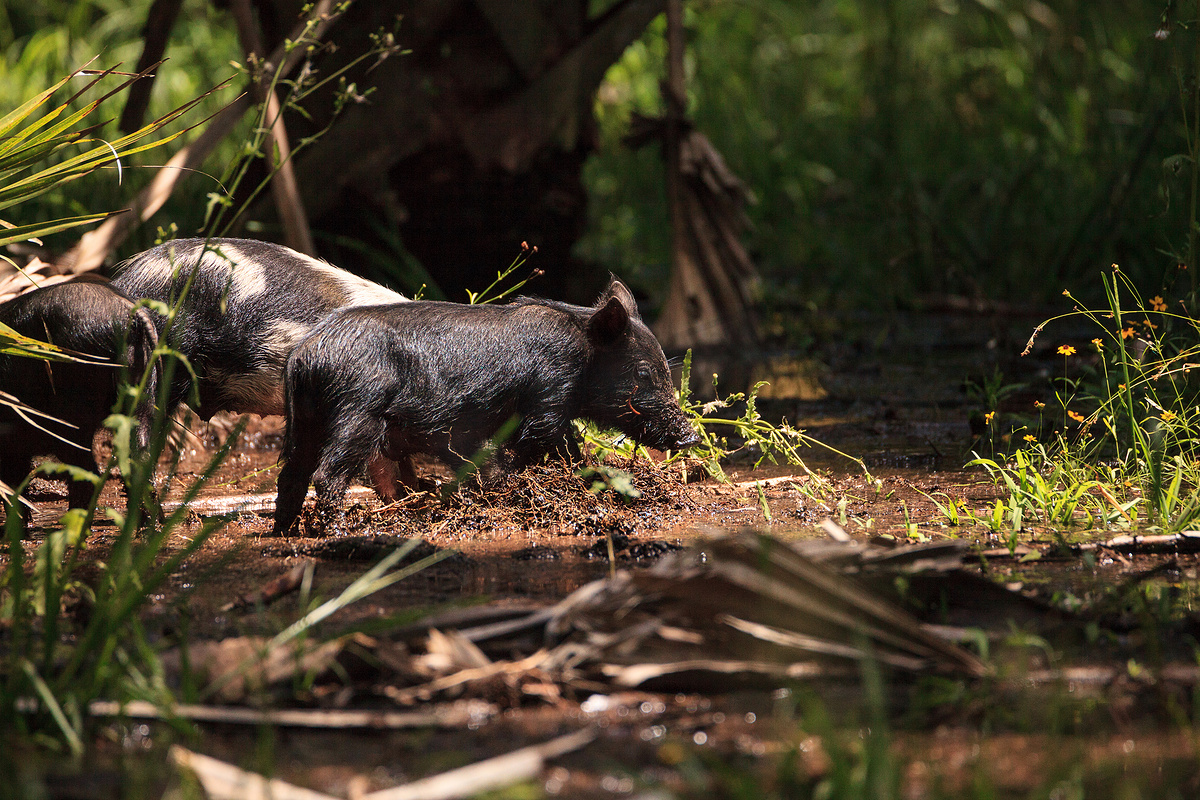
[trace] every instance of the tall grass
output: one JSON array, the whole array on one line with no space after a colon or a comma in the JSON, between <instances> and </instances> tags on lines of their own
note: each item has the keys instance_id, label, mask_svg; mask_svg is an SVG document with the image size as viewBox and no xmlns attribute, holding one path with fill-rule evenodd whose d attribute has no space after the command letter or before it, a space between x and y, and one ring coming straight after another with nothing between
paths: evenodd
<instances>
[{"instance_id":1,"label":"tall grass","mask_svg":"<svg viewBox=\"0 0 1200 800\"><path fill-rule=\"evenodd\" d=\"M7 555L0 578L0 730L8 741L0 745L0 766L15 751L6 744L41 745L82 754L92 740L88 708L92 700L147 700L169 711L176 691L167 686L154 644L139 616L168 580L230 517L209 517L180 535L190 512L188 507L238 441L239 426L179 490L171 511L165 507L160 493L180 483L180 450L167 453L174 422L164 412L171 407L169 389L176 369L192 369L184 356L168 347L174 328L183 323L184 296L173 307L147 300L138 302L166 318L165 328L155 355L160 373L149 447L140 453L131 448L134 412L147 393L151 365L143 375L122 374L118 403L104 424L113 433L111 454L98 473L52 463L43 464L16 489L19 495L35 474L67 475L95 486L87 507L68 511L35 548L25 541L25 522L15 495L7 499L3 540ZM80 105L79 99L95 82L41 116L36 112L69 82L69 77L0 120L0 129L8 135L0 145L0 173L9 180L0 194L0 203L40 220L36 199L69 196L65 189L99 167L171 140L172 135L149 138L210 95L194 100L128 136L109 141L96 139L91 118L111 96ZM368 572L339 597L319 607L279 636L280 643L303 634L328 614L442 557L438 555L396 571L389 571L408 551L398 552ZM248 173L248 163L259 156L266 137L265 108L259 108L255 128L222 185L227 189L210 208L213 231L228 223L240 210L228 201ZM100 493L111 470L118 467L124 487L126 510L104 510L115 531L99 543L94 529ZM56 357L54 350L5 329L0 330L0 347L7 356ZM340 79L341 71L318 79L287 82L282 103L293 103L322 84ZM36 222L2 235L14 241L77 221ZM350 84L335 94L340 105L364 94ZM394 49L392 42L382 37L363 59ZM307 31L288 47L308 48ZM279 72L268 77L272 87L284 87Z\"/></svg>"},{"instance_id":2,"label":"tall grass","mask_svg":"<svg viewBox=\"0 0 1200 800\"><path fill-rule=\"evenodd\" d=\"M35 549L26 546L25 523L14 496L7 501L4 534L7 559L0 577L0 617L9 636L0 655L0 726L17 740L60 742L76 755L82 753L87 737L87 704L100 697L121 700L140 699L162 704L169 696L157 658L138 616L182 562L203 545L211 533L227 520L221 517L209 518L184 538L176 535L188 516L187 503L196 496L238 438L232 435L185 488L180 506L166 514L156 487L155 473L169 443L173 422L162 410L168 407L168 382L161 385L148 448L143 452L132 451L129 436L118 435L138 425L135 412L145 393L153 363L143 375L123 375L124 390L104 426L113 431L111 454L99 474L52 463L43 464L16 489L22 491L35 474L69 474L73 479L90 481L96 488L87 507L69 510ZM105 509L105 515L116 528L103 561L82 558L86 548L96 548L93 529L99 496L109 472L120 464L127 510ZM169 382L179 355L160 345L155 355L162 359L164 380ZM71 608L87 608L84 625L63 627ZM169 461L165 486L177 477L178 451Z\"/></svg>"}]
</instances>

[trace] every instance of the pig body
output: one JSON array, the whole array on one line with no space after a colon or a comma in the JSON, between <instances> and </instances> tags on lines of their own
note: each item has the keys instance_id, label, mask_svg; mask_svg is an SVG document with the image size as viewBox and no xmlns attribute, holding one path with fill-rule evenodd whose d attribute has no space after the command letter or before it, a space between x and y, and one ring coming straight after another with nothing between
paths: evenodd
<instances>
[{"instance_id":1,"label":"pig body","mask_svg":"<svg viewBox=\"0 0 1200 800\"><path fill-rule=\"evenodd\" d=\"M679 450L699 441L678 404L662 349L639 317L629 289L615 279L593 308L526 299L502 306L423 302L342 310L326 319L295 349L287 365L287 430L275 520L275 533L287 534L298 518L310 480L316 485L320 520L337 514L349 480L366 465L384 496L389 494L381 461L406 463L410 454L427 452L453 465L473 456L508 419L517 416L519 425L503 447L509 467L520 467L550 452L579 455L570 421L581 416L618 429L652 447Z\"/></svg>"},{"instance_id":2,"label":"pig body","mask_svg":"<svg viewBox=\"0 0 1200 800\"><path fill-rule=\"evenodd\" d=\"M120 365L127 365L130 382L139 381L157 346L157 331L149 314L99 278L82 276L71 281L35 290L0 305L0 321L22 334L108 363L53 362L17 356L0 356L0 389L18 398L22 403L74 426L30 415L44 430L40 430L7 406L0 406L0 480L13 489L26 477L33 457L48 455L62 462L91 470L97 469L92 448L94 435L117 401ZM133 443L140 449L146 446L153 412L158 370L153 371L137 413L139 422ZM93 488L87 483L69 482L69 500L72 506L83 506L89 501Z\"/></svg>"},{"instance_id":3,"label":"pig body","mask_svg":"<svg viewBox=\"0 0 1200 800\"><path fill-rule=\"evenodd\" d=\"M189 360L198 377L199 406L194 410L206 420L219 411L265 414L283 414L283 368L293 348L321 320L336 309L358 305L405 302L408 298L346 271L277 244L245 239L185 239L168 242L131 258L118 266L113 285L133 298L149 298L173 305L184 295L178 319L168 334L165 330L166 320L156 315L159 332ZM173 406L186 401L191 388L190 377L182 367L174 372L171 396Z\"/></svg>"}]
</instances>

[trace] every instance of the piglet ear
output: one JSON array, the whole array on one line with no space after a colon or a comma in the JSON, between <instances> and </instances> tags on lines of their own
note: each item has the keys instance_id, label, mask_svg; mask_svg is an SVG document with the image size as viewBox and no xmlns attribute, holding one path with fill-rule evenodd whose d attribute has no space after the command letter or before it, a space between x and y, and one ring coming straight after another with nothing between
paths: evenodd
<instances>
[{"instance_id":1,"label":"piglet ear","mask_svg":"<svg viewBox=\"0 0 1200 800\"><path fill-rule=\"evenodd\" d=\"M637 304L631 292L625 284L613 276L609 285L601 295L594 308L600 309L612 299L617 299L624 307L629 318L640 320Z\"/></svg>"},{"instance_id":2,"label":"piglet ear","mask_svg":"<svg viewBox=\"0 0 1200 800\"><path fill-rule=\"evenodd\" d=\"M606 344L614 341L623 335L629 326L630 317L627 309L618 297L611 297L605 304L597 309L588 322L587 326L589 338L596 344Z\"/></svg>"}]
</instances>

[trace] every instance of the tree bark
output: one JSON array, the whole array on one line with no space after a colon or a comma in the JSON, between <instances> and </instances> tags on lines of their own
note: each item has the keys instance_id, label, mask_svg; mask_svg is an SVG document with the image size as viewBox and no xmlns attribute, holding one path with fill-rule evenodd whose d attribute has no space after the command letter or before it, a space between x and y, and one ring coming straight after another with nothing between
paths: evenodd
<instances>
[{"instance_id":1,"label":"tree bark","mask_svg":"<svg viewBox=\"0 0 1200 800\"><path fill-rule=\"evenodd\" d=\"M742 223L741 200L747 192L703 134L690 130L686 119L685 50L682 0L667 0L667 78L662 88L666 111L661 128L671 226L671 276L666 301L653 329L664 348L680 350L688 348L754 344L757 337L751 308L756 280L754 267L737 237Z\"/></svg>"},{"instance_id":2,"label":"tree bark","mask_svg":"<svg viewBox=\"0 0 1200 800\"><path fill-rule=\"evenodd\" d=\"M606 278L604 271L575 264L570 251L586 225L586 197L581 178L584 160L594 147L593 96L608 69L662 9L664 0L620 0L599 16L589 17L587 0L378 0L353 4L332 36L339 51L317 59L318 78L349 62L376 31L394 28L397 13L403 16L395 37L408 52L346 76L361 91L374 87L363 103L349 105L330 130L294 158L298 184L314 228L338 234L321 240L322 255L352 268L363 262L363 250L402 261L401 246L423 264L451 299L462 300L464 289L484 286L519 254L522 240L540 249L531 265L547 271L529 290L562 299L590 302ZM324 128L333 104L333 86L305 100L306 117L284 112L294 142ZM279 218L269 203L259 199L247 216L268 225ZM262 0L283 16L286 0ZM339 248L338 241L356 241L355 250Z\"/></svg>"}]
</instances>

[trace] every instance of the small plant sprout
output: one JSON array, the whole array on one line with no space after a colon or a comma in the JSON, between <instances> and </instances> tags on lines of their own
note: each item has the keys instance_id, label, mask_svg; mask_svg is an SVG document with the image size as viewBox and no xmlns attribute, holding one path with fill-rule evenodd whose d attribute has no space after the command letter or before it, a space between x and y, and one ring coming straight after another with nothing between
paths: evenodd
<instances>
[{"instance_id":1,"label":"small plant sprout","mask_svg":"<svg viewBox=\"0 0 1200 800\"><path fill-rule=\"evenodd\" d=\"M963 501L952 498L945 492L937 492L931 495L916 489L916 491L933 503L939 514L946 520L947 524L955 528L966 522L977 522ZM942 499L938 499L939 495Z\"/></svg>"},{"instance_id":2,"label":"small plant sprout","mask_svg":"<svg viewBox=\"0 0 1200 800\"><path fill-rule=\"evenodd\" d=\"M910 518L910 514L906 502L902 500L901 507L904 519L904 526L905 536L909 539L922 542L930 540L929 538L920 532L918 523Z\"/></svg>"},{"instance_id":3,"label":"small plant sprout","mask_svg":"<svg viewBox=\"0 0 1200 800\"><path fill-rule=\"evenodd\" d=\"M635 500L641 497L642 493L633 483L633 476L628 472L602 464L597 464L592 466L584 467L575 474L584 480L591 480L590 491L594 494L600 494L609 490L627 500Z\"/></svg>"},{"instance_id":4,"label":"small plant sprout","mask_svg":"<svg viewBox=\"0 0 1200 800\"><path fill-rule=\"evenodd\" d=\"M523 287L531 280L544 274L544 271L539 268L532 269L528 275L506 287L501 288L505 281L524 265L531 254L537 253L538 248L523 241L521 245L521 251L505 269L498 272L495 280L481 291L477 293L467 289L468 304L483 304L496 302L509 296Z\"/></svg>"},{"instance_id":5,"label":"small plant sprout","mask_svg":"<svg viewBox=\"0 0 1200 800\"><path fill-rule=\"evenodd\" d=\"M759 504L764 516L765 521L769 524L772 520L772 515L761 481L755 482Z\"/></svg>"}]
</instances>

